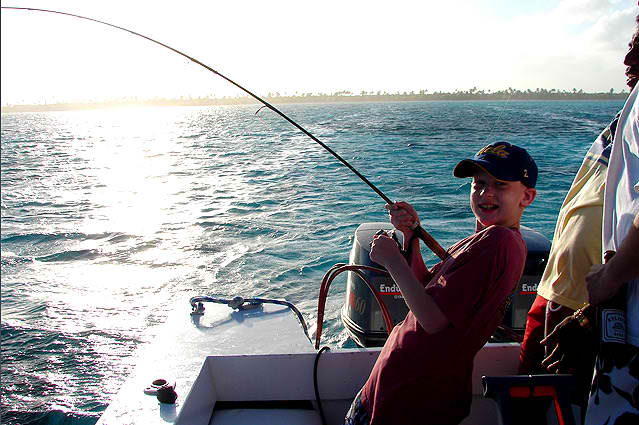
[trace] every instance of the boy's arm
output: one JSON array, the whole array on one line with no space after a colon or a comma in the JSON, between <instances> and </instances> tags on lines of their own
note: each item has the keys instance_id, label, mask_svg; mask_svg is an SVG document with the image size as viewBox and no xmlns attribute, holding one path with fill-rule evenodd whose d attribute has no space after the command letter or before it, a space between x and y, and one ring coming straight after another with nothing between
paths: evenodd
<instances>
[{"instance_id":1,"label":"boy's arm","mask_svg":"<svg viewBox=\"0 0 639 425\"><path fill-rule=\"evenodd\" d=\"M419 225L419 217L415 209L408 203L402 201L392 204L388 204L384 207L389 211L390 220L394 227L402 232L404 236L404 249L410 252L408 263L419 281L426 282L430 280L430 273L424 262L421 252L419 238L415 237L414 229Z\"/></svg>"},{"instance_id":2,"label":"boy's arm","mask_svg":"<svg viewBox=\"0 0 639 425\"><path fill-rule=\"evenodd\" d=\"M408 259L408 263L418 281L423 282L427 282L431 279L431 274L424 262L421 252L420 242L419 238L415 237L409 242L410 246L405 245L404 250L410 250L410 255Z\"/></svg>"},{"instance_id":3,"label":"boy's arm","mask_svg":"<svg viewBox=\"0 0 639 425\"><path fill-rule=\"evenodd\" d=\"M635 278L639 277L639 263L638 259L639 245L639 213L637 213L630 228L619 249L613 257L604 265L594 265L586 278L588 292L589 302L596 305L610 298L615 295L623 283Z\"/></svg>"},{"instance_id":4,"label":"boy's arm","mask_svg":"<svg viewBox=\"0 0 639 425\"><path fill-rule=\"evenodd\" d=\"M407 305L423 329L428 333L435 333L445 328L449 325L449 321L430 295L425 292L424 287L417 278L404 258L401 254L395 241L387 236L382 235L375 238L372 245L371 254L371 259L385 267L399 287L402 294ZM419 243L417 239L415 242Z\"/></svg>"}]
</instances>

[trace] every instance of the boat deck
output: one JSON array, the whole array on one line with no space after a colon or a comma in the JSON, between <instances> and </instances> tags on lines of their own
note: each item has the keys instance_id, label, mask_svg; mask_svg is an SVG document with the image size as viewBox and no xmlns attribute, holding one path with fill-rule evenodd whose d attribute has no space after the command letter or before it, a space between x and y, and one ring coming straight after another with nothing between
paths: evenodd
<instances>
[{"instance_id":1,"label":"boat deck","mask_svg":"<svg viewBox=\"0 0 639 425\"><path fill-rule=\"evenodd\" d=\"M267 304L255 310L234 311L224 305L207 304L204 316L190 316L190 306L186 301L167 322L166 332L140 353L140 360L136 370L98 421L98 425L117 424L188 424L193 425L259 423L299 423L310 424L321 423L315 400L313 373L316 353L294 314L287 307ZM356 348L323 352L318 363L318 389L327 424L342 424L346 410L368 376L381 348ZM482 397L481 375L515 374L518 362L519 345L514 343L486 344L476 357L473 384L474 399L471 414L462 424L494 424L498 422L495 402ZM144 389L159 377L175 383L178 398L175 404L160 404L156 397L144 394Z\"/></svg>"}]
</instances>

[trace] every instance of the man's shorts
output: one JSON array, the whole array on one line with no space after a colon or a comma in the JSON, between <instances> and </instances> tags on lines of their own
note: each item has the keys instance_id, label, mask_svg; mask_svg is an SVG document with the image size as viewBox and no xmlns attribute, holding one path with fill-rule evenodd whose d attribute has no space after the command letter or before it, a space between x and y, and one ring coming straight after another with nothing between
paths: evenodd
<instances>
[{"instance_id":1,"label":"man's shorts","mask_svg":"<svg viewBox=\"0 0 639 425\"><path fill-rule=\"evenodd\" d=\"M639 424L639 348L626 344L627 353L614 359L607 359L597 358L597 365L593 382L593 387L587 410L585 423L589 425L620 424Z\"/></svg>"}]
</instances>

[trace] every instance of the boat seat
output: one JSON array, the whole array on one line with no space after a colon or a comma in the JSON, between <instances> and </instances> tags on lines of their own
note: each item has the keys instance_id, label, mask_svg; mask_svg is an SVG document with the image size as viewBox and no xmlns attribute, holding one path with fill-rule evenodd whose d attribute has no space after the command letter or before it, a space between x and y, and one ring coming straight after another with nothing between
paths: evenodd
<instances>
[{"instance_id":1,"label":"boat seat","mask_svg":"<svg viewBox=\"0 0 639 425\"><path fill-rule=\"evenodd\" d=\"M210 425L277 425L286 424L321 425L322 423L319 413L315 410L307 409L261 409L239 408L237 409L232 409L216 410L211 418Z\"/></svg>"},{"instance_id":2,"label":"boat seat","mask_svg":"<svg viewBox=\"0 0 639 425\"><path fill-rule=\"evenodd\" d=\"M572 408L570 398L576 387L576 379L574 375L550 375L518 375L496 376L482 376L482 383L485 397L494 399L497 403L501 416L503 425L513 425L525 423L531 414L531 409L514 408L520 407L522 402L530 402L532 409L539 405L539 401L543 399L552 400L559 425L577 425Z\"/></svg>"}]
</instances>

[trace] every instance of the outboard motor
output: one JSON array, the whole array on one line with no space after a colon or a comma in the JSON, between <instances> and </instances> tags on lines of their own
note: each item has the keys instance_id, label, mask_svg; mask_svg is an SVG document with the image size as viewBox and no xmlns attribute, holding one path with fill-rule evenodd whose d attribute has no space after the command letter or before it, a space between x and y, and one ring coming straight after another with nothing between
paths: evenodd
<instances>
[{"instance_id":1,"label":"outboard motor","mask_svg":"<svg viewBox=\"0 0 639 425\"><path fill-rule=\"evenodd\" d=\"M377 347L383 345L388 336L381 309L366 283L354 273L348 274L344 306L341 311L341 319L351 338L359 345L365 347ZM523 336L528 311L536 296L536 291L547 261L551 244L549 240L539 233L522 225L520 231L527 245L528 251L524 272L516 290L511 297L511 304L504 317L503 324ZM391 278L386 274L362 270L366 277L379 292L392 319L394 325L404 320L408 310L399 289ZM387 222L362 223L356 230L348 264L366 265L380 268L382 267L370 260L370 245L375 234L381 229L388 231L393 230L393 226ZM492 337L492 341L511 341L508 337L498 332ZM399 242L403 243L402 232L396 231Z\"/></svg>"}]
</instances>

